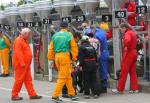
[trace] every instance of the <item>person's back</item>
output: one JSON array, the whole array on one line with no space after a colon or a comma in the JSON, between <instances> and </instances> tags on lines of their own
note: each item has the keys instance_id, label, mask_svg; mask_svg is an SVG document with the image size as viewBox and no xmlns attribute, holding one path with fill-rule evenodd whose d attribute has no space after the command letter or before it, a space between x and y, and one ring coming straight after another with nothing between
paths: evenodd
<instances>
[{"instance_id":1,"label":"person's back","mask_svg":"<svg viewBox=\"0 0 150 103\"><path fill-rule=\"evenodd\" d=\"M99 40L101 44L101 49L100 47L101 52L104 50L108 50L107 41L106 34L105 36L105 31L104 31L101 29L97 28L96 30L95 37Z\"/></svg>"},{"instance_id":2,"label":"person's back","mask_svg":"<svg viewBox=\"0 0 150 103\"><path fill-rule=\"evenodd\" d=\"M70 44L69 44L72 38L71 34L70 34L67 32L58 32L55 34L54 35L52 38L54 46L54 51L55 53L64 52L69 52L70 50Z\"/></svg>"},{"instance_id":3,"label":"person's back","mask_svg":"<svg viewBox=\"0 0 150 103\"><path fill-rule=\"evenodd\" d=\"M89 97L90 93L90 88L94 96L94 98L98 98L99 94L99 91L97 87L98 87L97 79L98 79L96 75L97 73L97 56L95 48L91 45L89 41L87 35L85 39L82 36L81 43L79 46L79 58L80 66L82 67L83 75L84 92L85 98L87 98L87 99L91 97Z\"/></svg>"},{"instance_id":4,"label":"person's back","mask_svg":"<svg viewBox=\"0 0 150 103\"><path fill-rule=\"evenodd\" d=\"M86 42L88 43L84 43L79 46L79 50L81 50L78 52L82 52L82 55L78 55L81 56L83 60L95 60L96 62L96 57L97 59L95 48L89 43L91 42Z\"/></svg>"},{"instance_id":5,"label":"person's back","mask_svg":"<svg viewBox=\"0 0 150 103\"><path fill-rule=\"evenodd\" d=\"M127 48L129 51L135 49L136 49L137 41L136 33L129 29L130 30L127 30L124 36L124 46L127 47Z\"/></svg>"}]
</instances>

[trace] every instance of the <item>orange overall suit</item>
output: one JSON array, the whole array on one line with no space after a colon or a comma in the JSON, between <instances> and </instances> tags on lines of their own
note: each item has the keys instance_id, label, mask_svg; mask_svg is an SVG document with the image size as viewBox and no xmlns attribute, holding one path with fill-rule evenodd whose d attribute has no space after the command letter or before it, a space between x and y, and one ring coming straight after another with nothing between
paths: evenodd
<instances>
[{"instance_id":1,"label":"orange overall suit","mask_svg":"<svg viewBox=\"0 0 150 103\"><path fill-rule=\"evenodd\" d=\"M19 93L22 87L23 83L24 83L30 97L36 96L37 95L33 87L31 73L30 65L32 60L32 54L31 49L29 45L27 40L25 40L21 35L19 36L18 36L14 42L13 48L14 52L13 56L12 60L13 59L14 72L15 76L15 80L14 85L12 91L12 97L18 97L18 93Z\"/></svg>"}]
</instances>

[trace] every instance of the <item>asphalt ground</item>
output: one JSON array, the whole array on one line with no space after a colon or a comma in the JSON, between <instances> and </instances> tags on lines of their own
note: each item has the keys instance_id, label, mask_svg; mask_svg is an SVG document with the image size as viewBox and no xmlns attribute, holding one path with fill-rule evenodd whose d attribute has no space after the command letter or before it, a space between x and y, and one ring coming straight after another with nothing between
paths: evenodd
<instances>
[{"instance_id":1,"label":"asphalt ground","mask_svg":"<svg viewBox=\"0 0 150 103\"><path fill-rule=\"evenodd\" d=\"M24 97L22 101L11 101L11 91L13 83L13 78L11 77L4 78L0 77L0 103L53 103L53 101L51 101L51 95L53 91L55 85L56 84L52 82L40 81L33 81L34 86L36 91L38 94L39 95L43 96L43 98L39 100L30 100L28 96L27 92L24 86L23 87L20 93L20 96ZM68 98L69 99L63 98L62 97L63 103L150 103L150 94L141 93L135 94L130 94L127 92L126 92L123 94L113 94L110 89L107 94L101 94L101 96L97 99L95 99L91 97L91 99L84 99L84 96L82 94L78 94L79 98L79 100L77 101L73 101Z\"/></svg>"}]
</instances>

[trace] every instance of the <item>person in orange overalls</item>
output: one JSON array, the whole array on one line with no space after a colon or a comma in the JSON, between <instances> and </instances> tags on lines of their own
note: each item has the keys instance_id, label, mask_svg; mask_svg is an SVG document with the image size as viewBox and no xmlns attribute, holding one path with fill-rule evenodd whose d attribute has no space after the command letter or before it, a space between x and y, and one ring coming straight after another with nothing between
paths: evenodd
<instances>
[{"instance_id":1,"label":"person in orange overalls","mask_svg":"<svg viewBox=\"0 0 150 103\"><path fill-rule=\"evenodd\" d=\"M58 77L56 85L54 91L52 95L52 100L57 102L62 101L59 97L61 93L63 86L66 84L68 92L68 96L73 100L79 99L75 96L75 91L72 84L72 79L71 75L72 69L71 63L75 64L76 59L77 61L78 49L77 45L74 39L72 34L69 33L67 27L68 29L68 23L64 22L62 22L61 25L61 30L53 35L52 39L50 43L50 46L48 50L48 58L52 67L54 60L58 71Z\"/></svg>"},{"instance_id":2,"label":"person in orange overalls","mask_svg":"<svg viewBox=\"0 0 150 103\"><path fill-rule=\"evenodd\" d=\"M133 26L137 25L136 24L136 18L137 14L135 13L136 9L136 3L131 1L132 0L125 0L125 2L121 5L121 9L127 9L127 13L133 12L128 16L128 18L127 19L129 24Z\"/></svg>"},{"instance_id":3,"label":"person in orange overalls","mask_svg":"<svg viewBox=\"0 0 150 103\"><path fill-rule=\"evenodd\" d=\"M121 31L123 34L123 50L121 66L121 72L118 83L117 88L118 89L115 89L111 90L115 93L123 93L125 86L126 81L128 73L129 73L130 77L130 89L132 93L137 93L139 88L138 87L138 83L136 71L136 65L137 57L137 53L136 49L137 41L136 33L131 30L128 24L124 23L123 22L120 26Z\"/></svg>"},{"instance_id":4,"label":"person in orange overalls","mask_svg":"<svg viewBox=\"0 0 150 103\"><path fill-rule=\"evenodd\" d=\"M31 34L32 34L31 30L28 28L24 28L23 30L22 28L21 34L22 35L20 35L15 39L13 47L14 52L13 55L12 60L13 60L12 62L13 64L15 77L13 78L15 79L14 84L12 90L12 98L10 98L14 101L18 100L22 100L23 98L18 95L22 87L23 83L24 83L27 90L28 94L31 100L32 99L40 99L43 97L38 95L37 95L33 87L31 73L31 69L30 67L32 59L32 54L31 49L28 42L29 39Z\"/></svg>"},{"instance_id":5,"label":"person in orange overalls","mask_svg":"<svg viewBox=\"0 0 150 103\"><path fill-rule=\"evenodd\" d=\"M3 68L1 68L2 74L1 73L0 77L8 77L10 72L9 69L9 54L11 46L11 44L9 40L6 36L2 34L2 30L0 30L0 58L2 65Z\"/></svg>"}]
</instances>

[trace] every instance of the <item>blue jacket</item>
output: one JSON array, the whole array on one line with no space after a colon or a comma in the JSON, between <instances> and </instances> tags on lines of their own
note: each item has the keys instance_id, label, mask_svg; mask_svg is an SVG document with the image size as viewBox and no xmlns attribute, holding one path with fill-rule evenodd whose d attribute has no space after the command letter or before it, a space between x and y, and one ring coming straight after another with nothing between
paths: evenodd
<instances>
[{"instance_id":1,"label":"blue jacket","mask_svg":"<svg viewBox=\"0 0 150 103\"><path fill-rule=\"evenodd\" d=\"M96 29L95 37L99 40L101 44L101 49L100 47L101 53L100 59L107 60L109 56L109 53L107 43L107 39L105 33L105 31L99 28Z\"/></svg>"}]
</instances>

